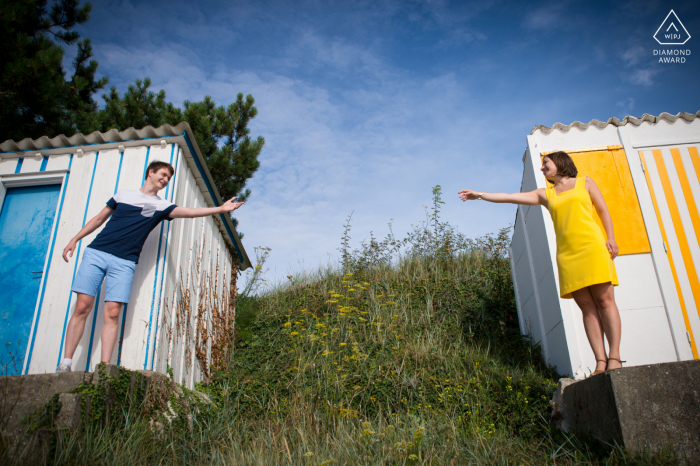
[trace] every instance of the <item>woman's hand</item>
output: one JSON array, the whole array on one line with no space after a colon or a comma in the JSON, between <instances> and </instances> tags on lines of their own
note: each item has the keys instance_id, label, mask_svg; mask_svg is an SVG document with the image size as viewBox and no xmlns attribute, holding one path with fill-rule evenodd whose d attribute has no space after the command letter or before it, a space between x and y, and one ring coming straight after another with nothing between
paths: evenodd
<instances>
[{"instance_id":1,"label":"woman's hand","mask_svg":"<svg viewBox=\"0 0 700 466\"><path fill-rule=\"evenodd\" d=\"M459 196L462 201L473 200L475 200L479 198L479 192L471 190L462 190L458 192Z\"/></svg>"},{"instance_id":2,"label":"woman's hand","mask_svg":"<svg viewBox=\"0 0 700 466\"><path fill-rule=\"evenodd\" d=\"M606 241L606 246L610 254L612 260L616 258L619 252L618 246L615 240L614 239L610 239Z\"/></svg>"},{"instance_id":3,"label":"woman's hand","mask_svg":"<svg viewBox=\"0 0 700 466\"><path fill-rule=\"evenodd\" d=\"M497 203L506 203L526 205L542 205L546 206L546 195L544 187L533 191L509 194L505 193L488 193L482 192L481 197L479 196L480 192L472 190L462 190L458 192L459 196L462 201L481 199L488 202Z\"/></svg>"}]
</instances>

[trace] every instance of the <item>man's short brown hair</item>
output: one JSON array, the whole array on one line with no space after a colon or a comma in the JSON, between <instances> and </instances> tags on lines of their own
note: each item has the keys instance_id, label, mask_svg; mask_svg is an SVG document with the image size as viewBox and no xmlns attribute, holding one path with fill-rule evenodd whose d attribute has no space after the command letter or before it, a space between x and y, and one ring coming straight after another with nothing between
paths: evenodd
<instances>
[{"instance_id":1,"label":"man's short brown hair","mask_svg":"<svg viewBox=\"0 0 700 466\"><path fill-rule=\"evenodd\" d=\"M171 179L174 173L174 167L169 163L161 161L152 161L148 166L146 172L146 177L151 171L155 173L162 168L166 168L170 173Z\"/></svg>"},{"instance_id":2,"label":"man's short brown hair","mask_svg":"<svg viewBox=\"0 0 700 466\"><path fill-rule=\"evenodd\" d=\"M578 171L572 159L566 152L562 151L558 151L546 155L541 159L549 158L554 164L557 168L557 174L561 176L567 176L572 178L576 178L578 174ZM547 180L551 183L554 182Z\"/></svg>"}]
</instances>

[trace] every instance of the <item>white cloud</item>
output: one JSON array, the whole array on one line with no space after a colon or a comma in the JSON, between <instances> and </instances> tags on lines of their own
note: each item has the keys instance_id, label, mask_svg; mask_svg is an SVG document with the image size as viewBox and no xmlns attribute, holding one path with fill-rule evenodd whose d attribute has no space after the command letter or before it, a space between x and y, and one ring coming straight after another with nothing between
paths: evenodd
<instances>
[{"instance_id":1,"label":"white cloud","mask_svg":"<svg viewBox=\"0 0 700 466\"><path fill-rule=\"evenodd\" d=\"M635 100L632 96L622 101L617 101L616 106L620 108L623 116L632 115L634 108L635 104Z\"/></svg>"},{"instance_id":2,"label":"white cloud","mask_svg":"<svg viewBox=\"0 0 700 466\"><path fill-rule=\"evenodd\" d=\"M625 79L633 84L649 87L654 84L654 76L662 71L657 68L638 68L633 70L629 73L625 75Z\"/></svg>"},{"instance_id":3,"label":"white cloud","mask_svg":"<svg viewBox=\"0 0 700 466\"><path fill-rule=\"evenodd\" d=\"M526 29L535 30L542 30L552 28L561 28L565 26L563 13L567 5L567 2L557 2L542 6L531 11L526 15L523 21L523 25Z\"/></svg>"},{"instance_id":4,"label":"white cloud","mask_svg":"<svg viewBox=\"0 0 700 466\"><path fill-rule=\"evenodd\" d=\"M622 55L622 58L626 66L632 66L636 65L645 58L648 58L649 54L645 49L645 48L639 45L637 45L629 48L624 51Z\"/></svg>"}]
</instances>

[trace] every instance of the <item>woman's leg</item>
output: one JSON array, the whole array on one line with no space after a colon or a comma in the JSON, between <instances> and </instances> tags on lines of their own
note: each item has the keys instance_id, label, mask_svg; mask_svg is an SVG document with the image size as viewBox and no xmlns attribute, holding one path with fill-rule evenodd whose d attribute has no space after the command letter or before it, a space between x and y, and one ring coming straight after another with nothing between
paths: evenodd
<instances>
[{"instance_id":1,"label":"woman's leg","mask_svg":"<svg viewBox=\"0 0 700 466\"><path fill-rule=\"evenodd\" d=\"M572 292L572 296L582 312L585 331L590 345L594 353L596 360L596 370L605 370L607 357L605 352L604 339L604 332L597 304L588 287Z\"/></svg>"},{"instance_id":2,"label":"woman's leg","mask_svg":"<svg viewBox=\"0 0 700 466\"><path fill-rule=\"evenodd\" d=\"M616 304L614 296L614 286L610 283L604 283L589 286L590 292L598 308L603 327L609 346L609 357L612 358L620 359L619 349L621 337L621 321L619 311ZM610 360L608 364L608 369L616 369L622 367L618 361L614 360Z\"/></svg>"}]
</instances>

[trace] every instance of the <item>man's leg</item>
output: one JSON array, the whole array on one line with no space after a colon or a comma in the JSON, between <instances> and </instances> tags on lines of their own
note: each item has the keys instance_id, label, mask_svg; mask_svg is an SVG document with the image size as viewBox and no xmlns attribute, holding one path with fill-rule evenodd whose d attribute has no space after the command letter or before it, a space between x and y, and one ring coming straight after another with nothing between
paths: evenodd
<instances>
[{"instance_id":1,"label":"man's leg","mask_svg":"<svg viewBox=\"0 0 700 466\"><path fill-rule=\"evenodd\" d=\"M112 255L109 259L109 264L106 275L106 289L104 313L104 322L101 337L102 346L101 349L101 358L102 362L110 363L113 350L118 337L119 329L119 315L124 304L128 303L131 291L131 287L136 264L134 262L119 258Z\"/></svg>"},{"instance_id":2,"label":"man's leg","mask_svg":"<svg viewBox=\"0 0 700 466\"><path fill-rule=\"evenodd\" d=\"M76 305L72 316L68 324L66 332L65 343L64 358L71 360L83 334L86 320L92 309L95 300L94 296L78 292L77 295Z\"/></svg>"},{"instance_id":3,"label":"man's leg","mask_svg":"<svg viewBox=\"0 0 700 466\"><path fill-rule=\"evenodd\" d=\"M111 301L106 301L104 308L104 322L101 334L101 362L110 363L112 354L118 335L118 331L119 315L123 306L123 303Z\"/></svg>"},{"instance_id":4,"label":"man's leg","mask_svg":"<svg viewBox=\"0 0 700 466\"><path fill-rule=\"evenodd\" d=\"M64 359L57 369L58 372L66 372L71 370L73 355L82 337L84 331L86 320L90 313L100 289L106 270L106 264L99 252L88 247L85 250L71 289L77 296L75 309L67 327L66 332L64 355Z\"/></svg>"}]
</instances>

